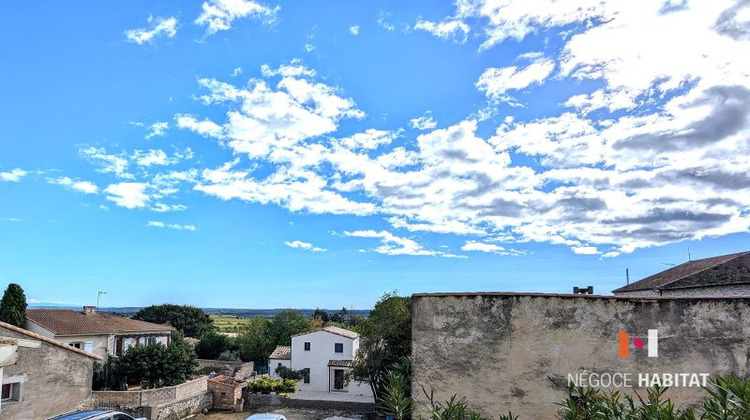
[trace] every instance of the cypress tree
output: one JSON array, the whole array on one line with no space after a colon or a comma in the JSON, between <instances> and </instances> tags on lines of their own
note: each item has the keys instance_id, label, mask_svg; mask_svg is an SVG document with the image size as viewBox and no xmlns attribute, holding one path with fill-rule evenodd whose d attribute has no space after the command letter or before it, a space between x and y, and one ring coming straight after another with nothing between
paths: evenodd
<instances>
[{"instance_id":1,"label":"cypress tree","mask_svg":"<svg viewBox=\"0 0 750 420\"><path fill-rule=\"evenodd\" d=\"M23 290L20 285L11 282L6 289L0 302L0 321L4 322L23 328L25 327L25 313L27 306L26 298Z\"/></svg>"}]
</instances>

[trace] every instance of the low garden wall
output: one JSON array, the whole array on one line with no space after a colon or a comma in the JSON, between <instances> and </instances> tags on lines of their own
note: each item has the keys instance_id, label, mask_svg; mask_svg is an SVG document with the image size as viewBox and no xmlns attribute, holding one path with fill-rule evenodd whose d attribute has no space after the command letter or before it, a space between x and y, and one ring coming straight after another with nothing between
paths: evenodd
<instances>
[{"instance_id":1,"label":"low garden wall","mask_svg":"<svg viewBox=\"0 0 750 420\"><path fill-rule=\"evenodd\" d=\"M207 377L203 376L176 386L153 389L136 390L126 391L93 391L90 400L86 403L86 407L95 408L121 409L125 411L138 412L144 407L158 407L171 405L181 401L205 394L207 391Z\"/></svg>"},{"instance_id":2,"label":"low garden wall","mask_svg":"<svg viewBox=\"0 0 750 420\"><path fill-rule=\"evenodd\" d=\"M222 374L233 377L239 380L246 380L251 377L254 369L254 362L234 362L217 360L197 359L198 365L196 372L206 375L213 371L218 374Z\"/></svg>"},{"instance_id":3,"label":"low garden wall","mask_svg":"<svg viewBox=\"0 0 750 420\"><path fill-rule=\"evenodd\" d=\"M201 412L212 407L212 394L209 390L178 401L145 408L143 412L143 416L151 420L180 420Z\"/></svg>"}]
</instances>

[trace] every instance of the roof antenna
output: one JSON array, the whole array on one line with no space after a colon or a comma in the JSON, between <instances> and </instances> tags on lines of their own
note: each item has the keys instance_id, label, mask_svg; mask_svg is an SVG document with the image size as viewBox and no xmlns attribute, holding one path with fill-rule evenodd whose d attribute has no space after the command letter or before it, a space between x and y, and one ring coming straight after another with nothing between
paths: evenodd
<instances>
[{"instance_id":1,"label":"roof antenna","mask_svg":"<svg viewBox=\"0 0 750 420\"><path fill-rule=\"evenodd\" d=\"M691 260L691 256L689 247L687 248L688 254L688 262L692 261Z\"/></svg>"},{"instance_id":2,"label":"roof antenna","mask_svg":"<svg viewBox=\"0 0 750 420\"><path fill-rule=\"evenodd\" d=\"M630 284L629 281L629 270L630 269L626 268L626 280L628 285Z\"/></svg>"}]
</instances>

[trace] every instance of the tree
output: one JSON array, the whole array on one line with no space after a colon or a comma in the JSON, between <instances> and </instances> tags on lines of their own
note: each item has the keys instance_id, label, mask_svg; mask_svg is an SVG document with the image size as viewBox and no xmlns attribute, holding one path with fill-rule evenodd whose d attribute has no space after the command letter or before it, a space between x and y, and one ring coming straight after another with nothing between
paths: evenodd
<instances>
[{"instance_id":1,"label":"tree","mask_svg":"<svg viewBox=\"0 0 750 420\"><path fill-rule=\"evenodd\" d=\"M328 312L319 308L316 308L311 317L311 319L318 319L324 324L328 322L329 322L329 316Z\"/></svg>"},{"instance_id":2,"label":"tree","mask_svg":"<svg viewBox=\"0 0 750 420\"><path fill-rule=\"evenodd\" d=\"M133 319L145 321L160 324L167 324L179 330L186 336L195 338L199 338L204 334L215 329L213 322L209 315L204 312L199 308L188 306L166 304L161 305L153 305L139 310L133 317Z\"/></svg>"},{"instance_id":3,"label":"tree","mask_svg":"<svg viewBox=\"0 0 750 420\"><path fill-rule=\"evenodd\" d=\"M25 327L25 314L27 306L26 298L23 290L20 285L11 282L6 289L0 302L0 321L23 328Z\"/></svg>"},{"instance_id":4,"label":"tree","mask_svg":"<svg viewBox=\"0 0 750 420\"><path fill-rule=\"evenodd\" d=\"M209 359L213 360L218 358L223 353L226 351L232 351L236 349L236 344L233 339L223 334L218 333L214 331L210 331L202 335L199 342L195 345L195 351L198 357L202 359Z\"/></svg>"},{"instance_id":5,"label":"tree","mask_svg":"<svg viewBox=\"0 0 750 420\"><path fill-rule=\"evenodd\" d=\"M157 388L176 385L184 383L197 367L197 363L191 347L184 341L181 333L174 333L168 346L158 343L147 345L138 344L128 349L126 353L116 359L114 369L117 376L128 383L141 383L144 388Z\"/></svg>"},{"instance_id":6,"label":"tree","mask_svg":"<svg viewBox=\"0 0 750 420\"><path fill-rule=\"evenodd\" d=\"M310 322L308 318L303 315L300 311L290 309L279 312L271 319L270 326L268 331L271 338L275 345L283 345L287 346L291 345L291 336L301 333L306 332L310 330Z\"/></svg>"},{"instance_id":7,"label":"tree","mask_svg":"<svg viewBox=\"0 0 750 420\"><path fill-rule=\"evenodd\" d=\"M389 371L400 370L405 370L411 354L411 299L407 297L399 297L394 292L384 294L370 313L369 317L361 322L359 328L361 336L360 347L354 363L353 375L357 379L369 382L377 402L385 397L386 376Z\"/></svg>"},{"instance_id":8,"label":"tree","mask_svg":"<svg viewBox=\"0 0 750 420\"><path fill-rule=\"evenodd\" d=\"M266 366L268 362L268 357L274 349L276 344L272 340L269 334L270 320L262 316L256 316L251 318L244 326L242 331L235 339L239 354L243 361L253 361L256 366Z\"/></svg>"}]
</instances>

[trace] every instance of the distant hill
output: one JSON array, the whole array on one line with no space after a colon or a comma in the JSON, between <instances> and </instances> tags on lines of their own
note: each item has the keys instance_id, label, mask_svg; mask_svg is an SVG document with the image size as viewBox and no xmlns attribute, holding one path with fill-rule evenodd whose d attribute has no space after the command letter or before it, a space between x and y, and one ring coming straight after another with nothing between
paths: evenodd
<instances>
[{"instance_id":1,"label":"distant hill","mask_svg":"<svg viewBox=\"0 0 750 420\"><path fill-rule=\"evenodd\" d=\"M286 309L248 309L226 308L200 308L205 312L209 314L232 316L236 316L242 318L248 318L256 316L261 316L269 318ZM103 307L98 310L102 312L126 316L131 316L140 310L140 307ZM370 310L350 310L350 313L368 318ZM305 315L309 317L314 313L315 309L297 309ZM332 309L323 309L331 314L337 313L340 309L330 310Z\"/></svg>"}]
</instances>

